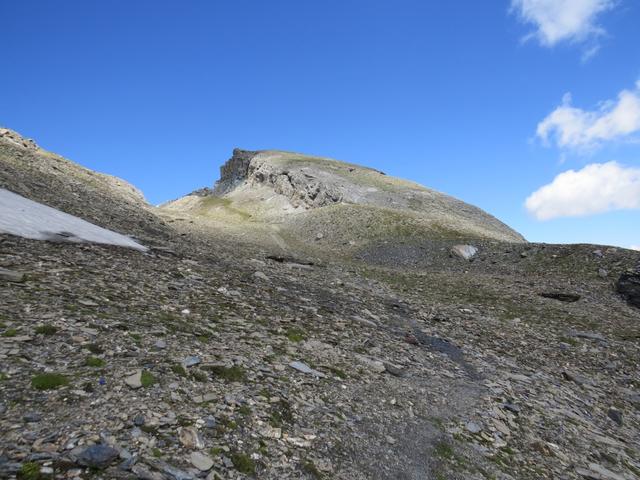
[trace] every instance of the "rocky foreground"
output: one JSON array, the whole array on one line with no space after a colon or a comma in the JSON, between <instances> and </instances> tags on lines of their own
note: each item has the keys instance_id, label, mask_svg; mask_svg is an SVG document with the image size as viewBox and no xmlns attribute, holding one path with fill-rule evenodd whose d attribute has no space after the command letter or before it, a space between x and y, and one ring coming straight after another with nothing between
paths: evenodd
<instances>
[{"instance_id":1,"label":"rocky foreground","mask_svg":"<svg viewBox=\"0 0 640 480\"><path fill-rule=\"evenodd\" d=\"M139 191L120 179L91 171L47 151L10 130L0 128L0 189L24 197L66 213L64 232L48 225L47 208L4 207L0 232L0 478L189 480L194 479L544 479L630 480L640 478L640 252L601 246L533 244L485 212L438 192L356 165L282 152L235 152L215 189L203 189L158 209L148 205ZM83 242L113 240L115 231L140 250ZM23 232L33 227L32 240L7 234Z\"/></svg>"},{"instance_id":2,"label":"rocky foreground","mask_svg":"<svg viewBox=\"0 0 640 480\"><path fill-rule=\"evenodd\" d=\"M638 252L583 246L485 244L470 262L433 249L438 265L402 271L355 262L347 266L265 255L262 251L208 245L205 239L183 236L145 253L117 247L37 241L0 236L0 431L0 475L4 478L109 478L174 479L206 478L475 479L545 478L634 479L640 474L639 311L614 292L615 279L638 260Z\"/></svg>"}]
</instances>

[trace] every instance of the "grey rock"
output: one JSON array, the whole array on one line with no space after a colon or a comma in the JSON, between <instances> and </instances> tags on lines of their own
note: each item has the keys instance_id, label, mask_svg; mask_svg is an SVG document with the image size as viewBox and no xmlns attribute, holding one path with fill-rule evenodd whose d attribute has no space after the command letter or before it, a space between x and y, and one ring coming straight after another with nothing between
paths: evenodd
<instances>
[{"instance_id":1,"label":"grey rock","mask_svg":"<svg viewBox=\"0 0 640 480\"><path fill-rule=\"evenodd\" d=\"M23 273L10 270L4 268L0 268L0 281L19 283L25 281L25 274Z\"/></svg>"},{"instance_id":2,"label":"grey rock","mask_svg":"<svg viewBox=\"0 0 640 480\"><path fill-rule=\"evenodd\" d=\"M167 475L174 480L194 480L194 476L182 470L172 466L163 462L161 464L161 471Z\"/></svg>"},{"instance_id":3,"label":"grey rock","mask_svg":"<svg viewBox=\"0 0 640 480\"><path fill-rule=\"evenodd\" d=\"M27 423L36 423L42 420L42 415L36 412L29 412L23 416L23 421Z\"/></svg>"},{"instance_id":4,"label":"grey rock","mask_svg":"<svg viewBox=\"0 0 640 480\"><path fill-rule=\"evenodd\" d=\"M132 468L136 463L138 459L137 456L135 456L131 455L118 465L118 469L121 470L126 471L130 471Z\"/></svg>"},{"instance_id":5,"label":"grey rock","mask_svg":"<svg viewBox=\"0 0 640 480\"><path fill-rule=\"evenodd\" d=\"M153 472L149 470L146 466L138 464L132 466L131 470L136 476L140 480L166 480L166 476L159 472Z\"/></svg>"},{"instance_id":6,"label":"grey rock","mask_svg":"<svg viewBox=\"0 0 640 480\"><path fill-rule=\"evenodd\" d=\"M566 371L563 371L562 374L565 379L573 382L580 385L590 384L591 383L589 379L581 375Z\"/></svg>"},{"instance_id":7,"label":"grey rock","mask_svg":"<svg viewBox=\"0 0 640 480\"><path fill-rule=\"evenodd\" d=\"M503 408L512 412L512 413L519 414L521 411L521 407L510 402L506 402L502 404Z\"/></svg>"},{"instance_id":8,"label":"grey rock","mask_svg":"<svg viewBox=\"0 0 640 480\"><path fill-rule=\"evenodd\" d=\"M77 463L83 466L102 469L107 467L115 460L119 457L119 452L114 448L104 444L96 444L85 449L77 456Z\"/></svg>"},{"instance_id":9,"label":"grey rock","mask_svg":"<svg viewBox=\"0 0 640 480\"><path fill-rule=\"evenodd\" d=\"M482 431L482 427L476 423L471 421L470 421L465 424L465 426L466 430L474 434L478 433Z\"/></svg>"},{"instance_id":10,"label":"grey rock","mask_svg":"<svg viewBox=\"0 0 640 480\"><path fill-rule=\"evenodd\" d=\"M134 425L139 427L144 425L145 423L145 417L141 414L137 414L133 419L133 423Z\"/></svg>"},{"instance_id":11,"label":"grey rock","mask_svg":"<svg viewBox=\"0 0 640 480\"><path fill-rule=\"evenodd\" d=\"M466 260L470 260L477 254L478 250L476 247L469 245L454 245L450 250L450 255Z\"/></svg>"},{"instance_id":12,"label":"grey rock","mask_svg":"<svg viewBox=\"0 0 640 480\"><path fill-rule=\"evenodd\" d=\"M167 345L165 341L161 339L160 339L155 342L154 347L159 350L164 349L168 346Z\"/></svg>"},{"instance_id":13,"label":"grey rock","mask_svg":"<svg viewBox=\"0 0 640 480\"><path fill-rule=\"evenodd\" d=\"M608 410L607 414L610 419L620 426L624 425L623 424L623 416L621 411L612 407Z\"/></svg>"},{"instance_id":14,"label":"grey rock","mask_svg":"<svg viewBox=\"0 0 640 480\"><path fill-rule=\"evenodd\" d=\"M576 473L582 476L591 480L625 480L625 477L607 469L601 465L593 463L588 464L589 469L579 468L576 469Z\"/></svg>"},{"instance_id":15,"label":"grey rock","mask_svg":"<svg viewBox=\"0 0 640 480\"><path fill-rule=\"evenodd\" d=\"M207 471L212 468L214 463L212 459L208 456L202 453L198 452L192 452L190 456L191 463L200 471Z\"/></svg>"},{"instance_id":16,"label":"grey rock","mask_svg":"<svg viewBox=\"0 0 640 480\"><path fill-rule=\"evenodd\" d=\"M290 367L303 373L312 375L318 377L322 378L326 376L325 374L314 369L313 369L306 364L302 362L298 361L294 361L289 364Z\"/></svg>"},{"instance_id":17,"label":"grey rock","mask_svg":"<svg viewBox=\"0 0 640 480\"><path fill-rule=\"evenodd\" d=\"M594 332L580 331L570 330L567 335L574 337L600 341L603 342L607 340L600 334Z\"/></svg>"},{"instance_id":18,"label":"grey rock","mask_svg":"<svg viewBox=\"0 0 640 480\"><path fill-rule=\"evenodd\" d=\"M202 359L198 356L189 356L184 359L182 363L184 367L189 367L197 365L201 363Z\"/></svg>"},{"instance_id":19,"label":"grey rock","mask_svg":"<svg viewBox=\"0 0 640 480\"><path fill-rule=\"evenodd\" d=\"M217 423L216 419L213 417L207 417L204 424L205 428L212 429L216 427Z\"/></svg>"},{"instance_id":20,"label":"grey rock","mask_svg":"<svg viewBox=\"0 0 640 480\"><path fill-rule=\"evenodd\" d=\"M130 387L134 389L138 389L138 388L142 387L141 377L142 373L141 369L140 371L138 371L132 375L125 377L124 382Z\"/></svg>"},{"instance_id":21,"label":"grey rock","mask_svg":"<svg viewBox=\"0 0 640 480\"><path fill-rule=\"evenodd\" d=\"M263 272L257 271L252 275L256 278L265 281L269 281L269 277L265 274Z\"/></svg>"},{"instance_id":22,"label":"grey rock","mask_svg":"<svg viewBox=\"0 0 640 480\"><path fill-rule=\"evenodd\" d=\"M204 442L196 429L192 427L184 427L180 428L178 434L180 442L187 448L192 449L201 449L205 446Z\"/></svg>"}]
</instances>

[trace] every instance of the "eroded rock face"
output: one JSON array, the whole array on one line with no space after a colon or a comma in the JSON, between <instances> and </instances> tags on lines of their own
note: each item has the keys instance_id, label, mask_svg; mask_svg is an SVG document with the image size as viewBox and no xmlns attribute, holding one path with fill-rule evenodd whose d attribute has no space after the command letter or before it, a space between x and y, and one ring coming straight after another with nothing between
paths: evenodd
<instances>
[{"instance_id":1,"label":"eroded rock face","mask_svg":"<svg viewBox=\"0 0 640 480\"><path fill-rule=\"evenodd\" d=\"M228 193L245 181L250 185L262 185L271 187L276 193L286 196L295 207L301 206L311 208L316 208L342 201L343 195L340 188L318 178L311 172L289 169L257 157L260 151L249 151L235 148L231 158L220 168L220 179L216 183L213 190L203 189L193 193L202 196L207 194L220 196Z\"/></svg>"},{"instance_id":2,"label":"eroded rock face","mask_svg":"<svg viewBox=\"0 0 640 480\"><path fill-rule=\"evenodd\" d=\"M275 192L288 197L294 206L304 206L310 208L317 208L342 201L343 194L340 188L336 185L322 181L312 173L301 170L292 170L284 169L272 163L264 161L251 161L248 170L248 181L250 185L264 184L273 188Z\"/></svg>"},{"instance_id":3,"label":"eroded rock face","mask_svg":"<svg viewBox=\"0 0 640 480\"><path fill-rule=\"evenodd\" d=\"M217 181L212 192L214 195L224 195L241 183L247 178L250 161L260 152L244 150L237 148L233 150L233 155L220 169L220 180Z\"/></svg>"}]
</instances>

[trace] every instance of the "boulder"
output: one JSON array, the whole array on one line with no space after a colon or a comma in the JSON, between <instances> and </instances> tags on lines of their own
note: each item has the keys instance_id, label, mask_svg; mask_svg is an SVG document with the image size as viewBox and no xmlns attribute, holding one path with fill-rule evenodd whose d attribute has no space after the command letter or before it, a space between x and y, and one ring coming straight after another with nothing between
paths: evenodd
<instances>
[{"instance_id":1,"label":"boulder","mask_svg":"<svg viewBox=\"0 0 640 480\"><path fill-rule=\"evenodd\" d=\"M450 250L450 255L456 257L466 260L470 260L477 254L478 250L476 247L469 245L454 245Z\"/></svg>"}]
</instances>

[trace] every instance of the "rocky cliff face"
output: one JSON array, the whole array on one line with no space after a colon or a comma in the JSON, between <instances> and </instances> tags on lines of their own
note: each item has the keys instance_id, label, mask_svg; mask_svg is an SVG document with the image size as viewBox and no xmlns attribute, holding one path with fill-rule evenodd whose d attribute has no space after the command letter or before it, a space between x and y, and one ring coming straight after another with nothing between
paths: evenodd
<instances>
[{"instance_id":1,"label":"rocky cliff face","mask_svg":"<svg viewBox=\"0 0 640 480\"><path fill-rule=\"evenodd\" d=\"M247 178L250 161L260 152L244 150L237 148L233 150L232 156L220 169L220 178L215 184L213 191L213 195L224 195L232 190Z\"/></svg>"}]
</instances>

